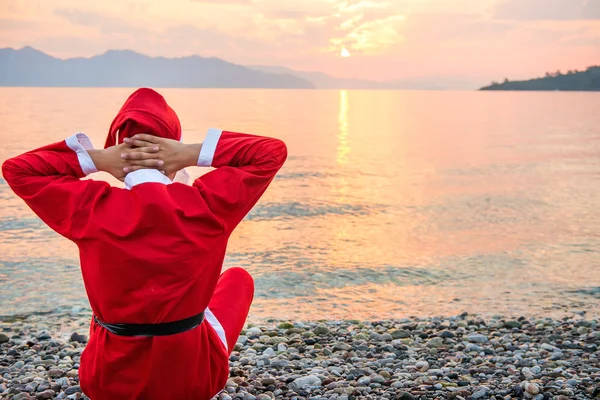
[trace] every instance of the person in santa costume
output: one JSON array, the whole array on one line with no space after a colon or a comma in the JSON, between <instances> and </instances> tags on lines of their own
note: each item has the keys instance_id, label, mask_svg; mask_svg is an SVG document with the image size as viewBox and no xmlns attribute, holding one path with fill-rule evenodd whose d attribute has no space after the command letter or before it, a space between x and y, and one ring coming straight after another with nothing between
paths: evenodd
<instances>
[{"instance_id":1,"label":"person in santa costume","mask_svg":"<svg viewBox=\"0 0 600 400\"><path fill-rule=\"evenodd\" d=\"M257 202L286 160L286 145L277 139L210 128L202 145L181 143L181 126L177 116L158 92L144 88L136 91L129 97L111 125L104 150L95 150L87 136L79 133L59 142L20 155L4 162L2 172L7 183L49 227L75 243L79 248L83 280L93 313L89 341L81 357L79 372L81 389L93 400L129 399L133 400L210 399L224 388L229 374L229 357L246 320L254 293L253 279L245 270L233 267L221 273L228 240L232 232ZM81 178L98 171L105 171L124 181L126 188L113 187L107 182ZM192 166L215 167L189 185L180 182L186 178L181 170Z\"/></svg>"}]
</instances>

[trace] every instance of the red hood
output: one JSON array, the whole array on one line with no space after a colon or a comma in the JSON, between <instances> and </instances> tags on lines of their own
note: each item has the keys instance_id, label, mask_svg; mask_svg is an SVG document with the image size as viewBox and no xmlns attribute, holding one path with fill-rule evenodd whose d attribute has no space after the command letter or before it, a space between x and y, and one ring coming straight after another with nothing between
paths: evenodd
<instances>
[{"instance_id":1,"label":"red hood","mask_svg":"<svg viewBox=\"0 0 600 400\"><path fill-rule=\"evenodd\" d=\"M142 88L137 90L128 98L111 124L104 148L110 147L123 142L123 138L127 137L131 137L139 133L146 133L165 138L177 140L181 140L181 127L179 119L176 113L167 103L163 96L151 89L146 88Z\"/></svg>"}]
</instances>

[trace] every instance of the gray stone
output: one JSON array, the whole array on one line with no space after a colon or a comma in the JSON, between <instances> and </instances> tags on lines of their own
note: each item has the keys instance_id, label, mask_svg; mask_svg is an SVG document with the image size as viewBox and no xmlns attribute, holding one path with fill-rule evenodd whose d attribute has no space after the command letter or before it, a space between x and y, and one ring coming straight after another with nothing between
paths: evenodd
<instances>
[{"instance_id":1,"label":"gray stone","mask_svg":"<svg viewBox=\"0 0 600 400\"><path fill-rule=\"evenodd\" d=\"M398 398L400 400L417 400L417 397L416 397L411 394L407 392L403 392Z\"/></svg>"},{"instance_id":2,"label":"gray stone","mask_svg":"<svg viewBox=\"0 0 600 400\"><path fill-rule=\"evenodd\" d=\"M66 387L69 386L69 382L68 378L64 377L61 378L56 380L55 382L62 387Z\"/></svg>"},{"instance_id":3,"label":"gray stone","mask_svg":"<svg viewBox=\"0 0 600 400\"><path fill-rule=\"evenodd\" d=\"M472 334L467 336L467 340L470 342L475 343L479 343L481 344L486 343L490 340L485 336L480 334Z\"/></svg>"},{"instance_id":4,"label":"gray stone","mask_svg":"<svg viewBox=\"0 0 600 400\"><path fill-rule=\"evenodd\" d=\"M275 356L276 354L276 352L270 347L268 347L268 348L264 350L263 355L268 356L270 358Z\"/></svg>"},{"instance_id":5,"label":"gray stone","mask_svg":"<svg viewBox=\"0 0 600 400\"><path fill-rule=\"evenodd\" d=\"M426 372L429 368L429 363L426 361L418 361L415 365L416 368L422 372Z\"/></svg>"},{"instance_id":6,"label":"gray stone","mask_svg":"<svg viewBox=\"0 0 600 400\"><path fill-rule=\"evenodd\" d=\"M352 347L351 346L345 343L341 342L337 343L333 346L333 352L342 350L340 351L348 350Z\"/></svg>"},{"instance_id":7,"label":"gray stone","mask_svg":"<svg viewBox=\"0 0 600 400\"><path fill-rule=\"evenodd\" d=\"M358 379L357 384L360 386L368 386L371 382L370 378L366 377L360 377L362 378Z\"/></svg>"},{"instance_id":8,"label":"gray stone","mask_svg":"<svg viewBox=\"0 0 600 400\"><path fill-rule=\"evenodd\" d=\"M73 386L66 389L65 392L68 395L74 394L82 391L79 385L75 385L77 386Z\"/></svg>"},{"instance_id":9,"label":"gray stone","mask_svg":"<svg viewBox=\"0 0 600 400\"><path fill-rule=\"evenodd\" d=\"M290 365L290 361L281 359L276 359L278 360L273 360L270 362L270 366L277 369L282 368L283 368Z\"/></svg>"},{"instance_id":10,"label":"gray stone","mask_svg":"<svg viewBox=\"0 0 600 400\"><path fill-rule=\"evenodd\" d=\"M429 339L426 344L428 348L429 347L434 348L439 348L444 347L444 339L440 337L436 337Z\"/></svg>"},{"instance_id":11,"label":"gray stone","mask_svg":"<svg viewBox=\"0 0 600 400\"><path fill-rule=\"evenodd\" d=\"M521 328L522 324L518 321L514 320L511 320L504 323L504 325L505 327L510 329L515 328Z\"/></svg>"},{"instance_id":12,"label":"gray stone","mask_svg":"<svg viewBox=\"0 0 600 400\"><path fill-rule=\"evenodd\" d=\"M444 374L443 370L439 369L431 369L426 372L430 375L437 376L443 376Z\"/></svg>"},{"instance_id":13,"label":"gray stone","mask_svg":"<svg viewBox=\"0 0 600 400\"><path fill-rule=\"evenodd\" d=\"M534 383L529 383L529 382L524 384L524 390L528 393L532 395L536 395L537 394L540 392L538 385Z\"/></svg>"},{"instance_id":14,"label":"gray stone","mask_svg":"<svg viewBox=\"0 0 600 400\"><path fill-rule=\"evenodd\" d=\"M274 384L277 381L274 378L270 377L266 378L263 378L261 381L262 385L267 386Z\"/></svg>"},{"instance_id":15,"label":"gray stone","mask_svg":"<svg viewBox=\"0 0 600 400\"><path fill-rule=\"evenodd\" d=\"M52 390L46 390L42 392L41 392L36 395L36 399L40 400L44 400L53 399L55 395L55 392Z\"/></svg>"},{"instance_id":16,"label":"gray stone","mask_svg":"<svg viewBox=\"0 0 600 400\"><path fill-rule=\"evenodd\" d=\"M547 343L543 343L540 347L541 347L541 349L545 350L549 352L550 352L554 351L555 347Z\"/></svg>"},{"instance_id":17,"label":"gray stone","mask_svg":"<svg viewBox=\"0 0 600 400\"><path fill-rule=\"evenodd\" d=\"M397 339L408 338L411 336L410 332L409 332L405 330L397 329L399 330L395 330L390 333L393 339Z\"/></svg>"},{"instance_id":18,"label":"gray stone","mask_svg":"<svg viewBox=\"0 0 600 400\"><path fill-rule=\"evenodd\" d=\"M314 334L319 336L326 335L331 331L326 327L327 326L320 324L322 325L318 325L313 331Z\"/></svg>"},{"instance_id":19,"label":"gray stone","mask_svg":"<svg viewBox=\"0 0 600 400\"><path fill-rule=\"evenodd\" d=\"M246 330L246 335L253 336L257 336L262 335L262 331L260 328L256 327L253 327Z\"/></svg>"},{"instance_id":20,"label":"gray stone","mask_svg":"<svg viewBox=\"0 0 600 400\"><path fill-rule=\"evenodd\" d=\"M322 387L322 382L318 377L314 375L310 375L302 377L296 379L291 383L288 386L290 389L295 391L299 389L304 389L310 387Z\"/></svg>"}]
</instances>

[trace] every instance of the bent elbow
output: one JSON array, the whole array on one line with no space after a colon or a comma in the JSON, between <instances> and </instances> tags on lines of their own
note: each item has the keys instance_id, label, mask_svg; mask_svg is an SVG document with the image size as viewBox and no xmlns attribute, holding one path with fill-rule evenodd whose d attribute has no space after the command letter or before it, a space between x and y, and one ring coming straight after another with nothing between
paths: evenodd
<instances>
[{"instance_id":1,"label":"bent elbow","mask_svg":"<svg viewBox=\"0 0 600 400\"><path fill-rule=\"evenodd\" d=\"M287 160L288 152L287 145L283 141L278 139L277 151L278 157L282 165Z\"/></svg>"},{"instance_id":2,"label":"bent elbow","mask_svg":"<svg viewBox=\"0 0 600 400\"><path fill-rule=\"evenodd\" d=\"M10 158L12 159L5 160L2 164L1 170L3 179L10 185L10 182L14 179L11 179L15 176L15 172L18 168L16 167L16 163L14 158Z\"/></svg>"}]
</instances>

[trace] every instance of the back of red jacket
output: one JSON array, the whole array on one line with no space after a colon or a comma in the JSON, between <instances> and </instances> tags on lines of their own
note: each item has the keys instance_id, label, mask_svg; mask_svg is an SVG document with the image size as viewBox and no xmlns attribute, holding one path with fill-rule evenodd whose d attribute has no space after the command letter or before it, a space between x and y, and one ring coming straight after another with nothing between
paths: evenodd
<instances>
[{"instance_id":1,"label":"back of red jacket","mask_svg":"<svg viewBox=\"0 0 600 400\"><path fill-rule=\"evenodd\" d=\"M87 151L93 147L84 134L74 135L64 141L40 148L8 160L2 166L3 176L9 185L50 228L78 244L84 283L93 312L103 321L111 323L160 323L184 319L203 311L207 307L220 274L228 238L233 230L257 202L285 161L287 154L285 144L278 139L210 129L203 144L197 165L216 168L194 181L192 186L172 182L157 170L141 170L128 174L125 180L127 189L116 188L103 181L81 180L84 176L97 171ZM127 338L144 342L142 347L102 333L103 337L93 338L101 331L93 329L89 347L97 354L88 355L89 367L96 375L86 394L95 400L132 392L134 384L141 396L124 398L143 398L152 377L150 370L145 377L136 375L135 382L106 393L99 389L99 381L117 379L109 373L110 368L122 374L137 359L142 364L143 354L126 354L130 352L161 353L161 342L168 343L169 338ZM184 355L186 344L201 353L207 348L190 342L215 337L213 331L199 335L184 334L179 343ZM191 365L187 361L167 372L188 376ZM203 355L198 353L191 363L208 363L210 357L202 362ZM137 365L138 373L144 375L142 366ZM111 351L105 351L101 346L112 346ZM148 347L148 339L156 344ZM191 380L202 378L190 375ZM113 350L123 357L115 357ZM192 368L197 372L202 365ZM100 377L98 368L104 368Z\"/></svg>"}]
</instances>

